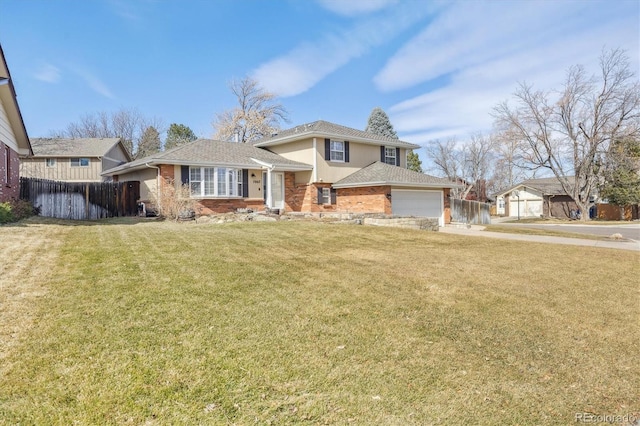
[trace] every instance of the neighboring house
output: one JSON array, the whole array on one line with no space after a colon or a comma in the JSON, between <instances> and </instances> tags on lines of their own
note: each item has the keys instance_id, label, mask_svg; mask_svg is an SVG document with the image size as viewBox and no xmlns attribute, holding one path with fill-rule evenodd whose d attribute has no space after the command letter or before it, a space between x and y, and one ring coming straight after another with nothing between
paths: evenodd
<instances>
[{"instance_id":1,"label":"neighboring house","mask_svg":"<svg viewBox=\"0 0 640 426\"><path fill-rule=\"evenodd\" d=\"M15 90L7 64L0 45L0 203L19 197L20 182L19 177L19 156L29 156L32 152L29 140L17 100Z\"/></svg>"},{"instance_id":2,"label":"neighboring house","mask_svg":"<svg viewBox=\"0 0 640 426\"><path fill-rule=\"evenodd\" d=\"M564 190L556 177L531 179L522 182L512 187L497 193L493 196L496 201L496 214L500 216L517 217L544 217L567 218L574 218L578 208L574 201ZM567 177L571 181L574 177Z\"/></svg>"},{"instance_id":3,"label":"neighboring house","mask_svg":"<svg viewBox=\"0 0 640 426\"><path fill-rule=\"evenodd\" d=\"M21 158L21 175L26 177L73 182L98 182L103 181L102 172L112 168L131 161L131 157L120 138L78 138L74 139L56 138L33 138L31 142L33 156Z\"/></svg>"},{"instance_id":4,"label":"neighboring house","mask_svg":"<svg viewBox=\"0 0 640 426\"><path fill-rule=\"evenodd\" d=\"M448 180L406 170L406 155L417 145L322 121L318 121L286 130L250 144L242 144L201 139L174 149L108 170L104 174L118 180L141 180L141 199L152 200L161 178L190 185L193 197L198 198L203 214L231 211L245 207L260 210L266 208L292 212L380 213L391 215L437 217L441 225L449 221L448 195L450 188L458 186Z\"/></svg>"}]
</instances>

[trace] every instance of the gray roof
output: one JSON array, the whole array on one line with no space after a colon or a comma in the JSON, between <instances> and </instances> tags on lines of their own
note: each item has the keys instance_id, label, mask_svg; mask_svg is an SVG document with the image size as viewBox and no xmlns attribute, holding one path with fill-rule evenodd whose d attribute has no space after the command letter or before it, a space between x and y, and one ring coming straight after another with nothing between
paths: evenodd
<instances>
[{"instance_id":1,"label":"gray roof","mask_svg":"<svg viewBox=\"0 0 640 426\"><path fill-rule=\"evenodd\" d=\"M287 159L264 149L258 148L250 144L229 142L207 139L199 139L177 147L170 150L152 155L111 169L102 173L108 175L117 174L121 172L144 168L148 165L170 164L199 166L223 166L243 168L259 168L263 164L275 167L275 170L311 170L313 166Z\"/></svg>"},{"instance_id":2,"label":"gray roof","mask_svg":"<svg viewBox=\"0 0 640 426\"><path fill-rule=\"evenodd\" d=\"M521 185L527 187L531 187L539 190L545 195L567 195L560 182L556 177L550 177L548 178L529 179L522 182ZM570 185L573 185L574 181L574 176L568 176L567 180Z\"/></svg>"},{"instance_id":3,"label":"gray roof","mask_svg":"<svg viewBox=\"0 0 640 426\"><path fill-rule=\"evenodd\" d=\"M510 192L519 187L528 187L539 191L544 195L567 195L566 191L563 189L561 184L557 177L553 177L530 179L525 180L507 189L495 193L494 196L499 196ZM573 185L575 178L572 176L567 176L567 180L570 185Z\"/></svg>"},{"instance_id":4,"label":"gray roof","mask_svg":"<svg viewBox=\"0 0 640 426\"><path fill-rule=\"evenodd\" d=\"M333 184L334 187L339 188L386 185L397 186L429 187L434 188L451 188L459 186L459 185L447 179L437 177L409 170L401 167L390 165L377 161Z\"/></svg>"},{"instance_id":5,"label":"gray roof","mask_svg":"<svg viewBox=\"0 0 640 426\"><path fill-rule=\"evenodd\" d=\"M379 145L383 144L389 146L413 149L421 148L415 144L384 136L347 127L322 120L313 122L297 126L293 128L278 131L271 136L252 142L256 146L265 146L276 145L306 138L316 136L324 138L326 137L330 138L334 137L350 141L355 141Z\"/></svg>"},{"instance_id":6,"label":"gray roof","mask_svg":"<svg viewBox=\"0 0 640 426\"><path fill-rule=\"evenodd\" d=\"M102 157L116 145L120 142L120 138L32 138L31 141L34 157Z\"/></svg>"}]
</instances>

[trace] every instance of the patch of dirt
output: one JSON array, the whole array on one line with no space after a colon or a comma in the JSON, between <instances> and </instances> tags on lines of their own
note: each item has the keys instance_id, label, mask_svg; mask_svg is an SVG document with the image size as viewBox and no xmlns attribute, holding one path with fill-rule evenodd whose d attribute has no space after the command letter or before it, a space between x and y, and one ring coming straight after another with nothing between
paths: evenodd
<instances>
[{"instance_id":1,"label":"patch of dirt","mask_svg":"<svg viewBox=\"0 0 640 426\"><path fill-rule=\"evenodd\" d=\"M58 258L64 235L68 232L68 227L57 225L20 223L16 225L0 226L0 290L0 378L10 366L5 360L19 340L32 325L37 308L37 299L44 296L47 292L47 283L52 274Z\"/></svg>"}]
</instances>

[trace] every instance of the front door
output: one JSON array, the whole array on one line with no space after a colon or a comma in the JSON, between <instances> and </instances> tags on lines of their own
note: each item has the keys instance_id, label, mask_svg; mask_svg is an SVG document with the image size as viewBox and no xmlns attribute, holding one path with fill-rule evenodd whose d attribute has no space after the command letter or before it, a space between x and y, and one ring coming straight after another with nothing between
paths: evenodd
<instances>
[{"instance_id":1,"label":"front door","mask_svg":"<svg viewBox=\"0 0 640 426\"><path fill-rule=\"evenodd\" d=\"M270 191L271 195L270 199L271 203L270 203L269 207L273 209L284 209L284 173L280 172L271 172L270 187Z\"/></svg>"}]
</instances>

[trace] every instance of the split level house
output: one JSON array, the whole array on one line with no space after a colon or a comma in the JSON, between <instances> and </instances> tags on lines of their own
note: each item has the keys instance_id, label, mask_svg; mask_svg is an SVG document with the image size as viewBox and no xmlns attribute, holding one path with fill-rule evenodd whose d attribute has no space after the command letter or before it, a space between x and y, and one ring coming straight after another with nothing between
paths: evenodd
<instances>
[{"instance_id":1,"label":"split level house","mask_svg":"<svg viewBox=\"0 0 640 426\"><path fill-rule=\"evenodd\" d=\"M0 202L18 198L20 189L19 160L20 156L30 155L32 152L29 140L19 107L15 90L2 48L0 47Z\"/></svg>"},{"instance_id":2,"label":"split level house","mask_svg":"<svg viewBox=\"0 0 640 426\"><path fill-rule=\"evenodd\" d=\"M99 182L110 179L102 175L104 171L131 161L131 157L120 138L76 138L72 139L60 138L32 138L31 143L33 152L32 156L21 158L21 175L25 177L72 182Z\"/></svg>"},{"instance_id":3,"label":"split level house","mask_svg":"<svg viewBox=\"0 0 640 426\"><path fill-rule=\"evenodd\" d=\"M133 161L105 171L103 175L119 181L140 180L141 201L148 203L158 199L160 184L189 185L191 197L198 200L199 214L223 213L245 208L259 211L267 209L288 212L329 213L376 213L389 215L431 217L437 218L441 226L450 221L450 214L448 198L450 189L458 185L449 180L407 170L407 154L420 146L414 144L323 121L317 121L282 131L252 143L236 143L201 139L155 155Z\"/></svg>"}]
</instances>

